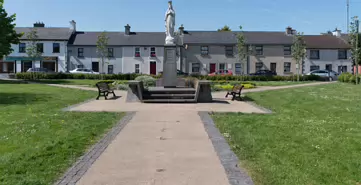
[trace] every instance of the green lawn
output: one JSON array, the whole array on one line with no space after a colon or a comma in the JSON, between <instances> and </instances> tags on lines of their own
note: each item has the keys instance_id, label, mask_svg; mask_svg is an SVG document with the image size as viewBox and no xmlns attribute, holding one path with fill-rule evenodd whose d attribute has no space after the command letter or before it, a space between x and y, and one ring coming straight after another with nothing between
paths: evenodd
<instances>
[{"instance_id":1,"label":"green lawn","mask_svg":"<svg viewBox=\"0 0 361 185\"><path fill-rule=\"evenodd\" d=\"M216 114L212 115L218 127L230 144L233 150L239 157L241 164L248 172L256 184L294 185L347 184L354 185L361 184L361 86L337 83L327 85L251 93L246 95L257 103L276 112L270 115L244 114Z\"/></svg>"},{"instance_id":2,"label":"green lawn","mask_svg":"<svg viewBox=\"0 0 361 185\"><path fill-rule=\"evenodd\" d=\"M280 86L293 85L309 83L315 83L312 81L299 81L301 82L293 81L252 81L250 82L256 84L256 86Z\"/></svg>"},{"instance_id":3,"label":"green lawn","mask_svg":"<svg viewBox=\"0 0 361 185\"><path fill-rule=\"evenodd\" d=\"M11 84L8 82L0 81L0 185L40 185L51 184L57 180L77 159L80 156L85 152L90 145L94 143L124 115L121 113L95 113L63 112L61 109L73 104L75 104L96 96L95 92L53 87L43 85L21 84Z\"/></svg>"}]
</instances>

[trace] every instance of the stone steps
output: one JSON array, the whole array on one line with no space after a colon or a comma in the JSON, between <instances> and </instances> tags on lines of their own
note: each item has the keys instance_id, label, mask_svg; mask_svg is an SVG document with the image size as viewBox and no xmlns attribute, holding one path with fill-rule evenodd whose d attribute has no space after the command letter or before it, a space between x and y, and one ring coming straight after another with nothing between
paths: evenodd
<instances>
[{"instance_id":1,"label":"stone steps","mask_svg":"<svg viewBox=\"0 0 361 185\"><path fill-rule=\"evenodd\" d=\"M195 102L196 92L197 91L193 88L186 88L182 87L172 88L156 87L152 87L143 93L143 102L146 103L180 103Z\"/></svg>"}]
</instances>

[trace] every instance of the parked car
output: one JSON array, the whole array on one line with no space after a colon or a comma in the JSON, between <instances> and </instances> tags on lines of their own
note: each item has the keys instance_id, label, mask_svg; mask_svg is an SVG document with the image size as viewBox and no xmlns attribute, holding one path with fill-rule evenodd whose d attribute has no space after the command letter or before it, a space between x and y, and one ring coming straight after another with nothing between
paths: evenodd
<instances>
[{"instance_id":1,"label":"parked car","mask_svg":"<svg viewBox=\"0 0 361 185\"><path fill-rule=\"evenodd\" d=\"M215 75L228 76L226 75L232 76L233 74L231 70L217 70L219 71L208 74L208 76L217 76Z\"/></svg>"},{"instance_id":2,"label":"parked car","mask_svg":"<svg viewBox=\"0 0 361 185\"><path fill-rule=\"evenodd\" d=\"M248 75L253 76L277 76L277 73L273 71L267 70L260 70L254 73L251 73Z\"/></svg>"},{"instance_id":3,"label":"parked car","mask_svg":"<svg viewBox=\"0 0 361 185\"><path fill-rule=\"evenodd\" d=\"M334 71L324 70L315 70L313 71L312 71L306 74L307 75L315 75L323 77L329 77L330 80L337 80L339 74L338 73Z\"/></svg>"},{"instance_id":4,"label":"parked car","mask_svg":"<svg viewBox=\"0 0 361 185\"><path fill-rule=\"evenodd\" d=\"M30 68L26 71L29 72L44 73L50 73L54 71L51 71L45 68Z\"/></svg>"},{"instance_id":5,"label":"parked car","mask_svg":"<svg viewBox=\"0 0 361 185\"><path fill-rule=\"evenodd\" d=\"M93 70L84 68L77 68L71 71L69 71L70 73L77 74L99 74L99 72L94 72Z\"/></svg>"}]
</instances>

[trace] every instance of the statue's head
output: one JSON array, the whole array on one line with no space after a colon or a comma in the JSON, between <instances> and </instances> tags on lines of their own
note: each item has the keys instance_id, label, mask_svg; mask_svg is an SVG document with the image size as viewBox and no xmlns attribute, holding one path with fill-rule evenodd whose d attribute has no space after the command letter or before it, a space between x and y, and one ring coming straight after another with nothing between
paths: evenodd
<instances>
[{"instance_id":1,"label":"statue's head","mask_svg":"<svg viewBox=\"0 0 361 185\"><path fill-rule=\"evenodd\" d=\"M171 9L172 7L172 1L168 1L168 4Z\"/></svg>"}]
</instances>

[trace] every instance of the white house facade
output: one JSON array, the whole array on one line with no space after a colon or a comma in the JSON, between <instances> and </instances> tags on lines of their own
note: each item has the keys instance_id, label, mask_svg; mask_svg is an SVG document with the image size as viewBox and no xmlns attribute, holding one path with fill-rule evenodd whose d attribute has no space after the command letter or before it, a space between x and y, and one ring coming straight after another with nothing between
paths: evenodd
<instances>
[{"instance_id":1,"label":"white house facade","mask_svg":"<svg viewBox=\"0 0 361 185\"><path fill-rule=\"evenodd\" d=\"M0 64L0 73L9 73L26 72L30 68L45 68L50 71L57 72L66 72L67 66L67 44L69 39L73 32L73 28L46 28L44 23L35 23L33 28L15 28L18 33L24 33L20 40L20 44L12 44L13 52L9 55L3 58L3 60ZM27 40L26 36L32 29L36 29L38 37L36 43L38 51L41 53L41 57L35 59L29 57L26 51L27 47L29 47L31 41Z\"/></svg>"}]
</instances>

